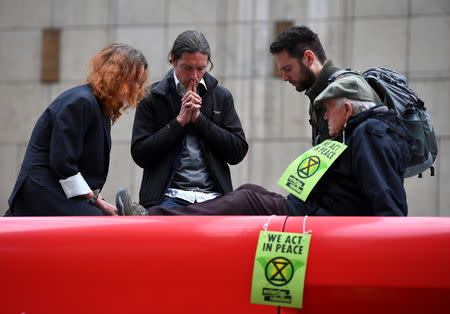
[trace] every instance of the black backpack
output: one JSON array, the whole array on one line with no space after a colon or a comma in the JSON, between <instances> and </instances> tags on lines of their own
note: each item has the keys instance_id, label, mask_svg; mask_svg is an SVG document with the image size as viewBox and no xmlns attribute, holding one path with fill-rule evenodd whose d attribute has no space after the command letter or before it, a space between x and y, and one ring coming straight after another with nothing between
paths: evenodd
<instances>
[{"instance_id":1,"label":"black backpack","mask_svg":"<svg viewBox=\"0 0 450 314\"><path fill-rule=\"evenodd\" d=\"M344 70L338 71L332 74L329 79L329 83L335 80L338 76L351 73L363 76L369 84L376 92L384 104L396 112L400 122L409 132L415 140L417 148L414 152L405 172L405 177L409 177L417 175L421 176L422 172L430 168L432 177L434 174L434 169L433 164L436 158L438 152L437 143L432 123L429 115L426 111L423 101L408 87L408 82L404 75L389 69L378 67L373 67L362 73L349 70Z\"/></svg>"}]
</instances>

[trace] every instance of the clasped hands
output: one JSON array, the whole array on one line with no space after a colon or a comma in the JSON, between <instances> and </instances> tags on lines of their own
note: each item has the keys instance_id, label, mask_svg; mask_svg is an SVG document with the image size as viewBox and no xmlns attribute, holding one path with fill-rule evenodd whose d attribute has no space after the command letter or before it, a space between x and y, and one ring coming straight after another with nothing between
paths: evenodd
<instances>
[{"instance_id":1,"label":"clasped hands","mask_svg":"<svg viewBox=\"0 0 450 314\"><path fill-rule=\"evenodd\" d=\"M199 115L202 101L201 97L195 92L196 88L195 82L192 80L189 84L186 94L183 96L180 111L176 119L183 127L187 124L196 122Z\"/></svg>"}]
</instances>

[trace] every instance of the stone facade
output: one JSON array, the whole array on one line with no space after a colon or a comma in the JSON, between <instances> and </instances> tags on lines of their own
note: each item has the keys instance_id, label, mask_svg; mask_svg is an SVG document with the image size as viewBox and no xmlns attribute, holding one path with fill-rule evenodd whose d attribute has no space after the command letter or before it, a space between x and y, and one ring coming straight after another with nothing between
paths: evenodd
<instances>
[{"instance_id":1,"label":"stone facade","mask_svg":"<svg viewBox=\"0 0 450 314\"><path fill-rule=\"evenodd\" d=\"M297 25L308 25L319 34L328 56L336 65L362 70L377 65L391 68L406 74L412 87L425 102L435 125L440 152L436 164L437 176L431 177L426 172L423 179L411 178L405 180L410 216L450 216L450 195L448 188L450 173L450 58L450 1L443 0L182 0L0 0L0 136L0 170L3 176L0 186L0 213L7 209L7 201L19 170L30 134L36 120L49 103L62 91L83 81L86 74L86 61L102 47L112 42L124 42L142 50L149 62L151 82L159 80L169 68L167 54L176 36L185 29L195 29L204 33L211 44L214 68L211 74L217 77L222 85L231 90L250 145L249 153L242 163L231 168L235 187L247 182L259 184L277 192L285 194L275 183L287 165L310 146L310 130L307 120L307 98L273 75L273 59L268 50L269 43L275 38L275 22L290 21ZM129 111L112 128L113 144L109 177L103 193L111 202L118 187L127 186L136 198L140 184L141 169L132 162L129 150L134 111ZM40 82L41 44L42 29L50 27L61 28L60 59L60 82L52 84Z\"/></svg>"}]
</instances>

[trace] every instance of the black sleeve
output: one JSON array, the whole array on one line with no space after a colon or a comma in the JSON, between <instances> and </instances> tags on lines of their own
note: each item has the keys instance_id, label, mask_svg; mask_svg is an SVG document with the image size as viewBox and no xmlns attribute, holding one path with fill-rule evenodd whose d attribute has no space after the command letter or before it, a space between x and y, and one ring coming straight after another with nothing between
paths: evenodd
<instances>
[{"instance_id":1,"label":"black sleeve","mask_svg":"<svg viewBox=\"0 0 450 314\"><path fill-rule=\"evenodd\" d=\"M159 129L157 124L158 114L154 107L165 105L160 102L156 104L152 104L154 95L150 95L142 101L137 108L134 121L132 134L131 155L136 164L143 168L151 167L153 163L167 156L167 153L175 147L181 140L185 134L185 131L175 118L170 121L163 127Z\"/></svg>"},{"instance_id":2,"label":"black sleeve","mask_svg":"<svg viewBox=\"0 0 450 314\"><path fill-rule=\"evenodd\" d=\"M56 111L52 117L52 127L49 152L49 166L56 174L59 179L65 179L78 173L78 162L83 152L83 140L87 126L90 122L89 119L96 119L95 113L84 113L89 107L89 101L83 98L77 98L68 104L62 106Z\"/></svg>"}]
</instances>

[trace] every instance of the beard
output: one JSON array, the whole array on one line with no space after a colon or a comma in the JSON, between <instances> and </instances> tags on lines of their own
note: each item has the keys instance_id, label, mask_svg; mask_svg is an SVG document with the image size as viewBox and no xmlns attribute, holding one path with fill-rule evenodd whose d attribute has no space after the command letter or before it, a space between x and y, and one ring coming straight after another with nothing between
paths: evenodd
<instances>
[{"instance_id":1,"label":"beard","mask_svg":"<svg viewBox=\"0 0 450 314\"><path fill-rule=\"evenodd\" d=\"M303 80L299 80L299 82L297 86L296 87L297 92L301 92L310 88L311 88L314 83L315 83L316 79L312 71L308 68L301 62L300 63L300 78L303 78Z\"/></svg>"}]
</instances>

